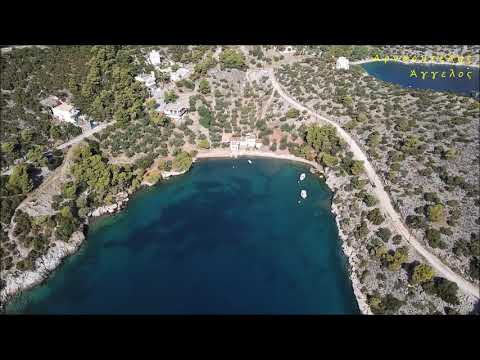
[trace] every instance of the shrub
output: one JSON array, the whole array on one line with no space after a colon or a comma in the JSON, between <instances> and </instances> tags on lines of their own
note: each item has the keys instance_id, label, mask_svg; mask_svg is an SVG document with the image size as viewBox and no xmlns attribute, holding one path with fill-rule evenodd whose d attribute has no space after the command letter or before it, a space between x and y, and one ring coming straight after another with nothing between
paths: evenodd
<instances>
[{"instance_id":1,"label":"shrub","mask_svg":"<svg viewBox=\"0 0 480 360\"><path fill-rule=\"evenodd\" d=\"M413 274L412 272L411 280L413 284L421 284L425 282L430 281L434 275L434 272L432 267L426 264L418 264L413 270Z\"/></svg>"},{"instance_id":2,"label":"shrub","mask_svg":"<svg viewBox=\"0 0 480 360\"><path fill-rule=\"evenodd\" d=\"M457 284L443 278L434 278L434 279L424 283L422 286L427 293L436 295L449 304L458 305L459 303L457 296L458 287Z\"/></svg>"},{"instance_id":3,"label":"shrub","mask_svg":"<svg viewBox=\"0 0 480 360\"><path fill-rule=\"evenodd\" d=\"M469 275L474 279L480 280L480 260L478 257L474 257L470 260L469 267Z\"/></svg>"},{"instance_id":4,"label":"shrub","mask_svg":"<svg viewBox=\"0 0 480 360\"><path fill-rule=\"evenodd\" d=\"M447 246L446 245L441 239L441 232L434 228L428 228L426 231L425 235L429 245L433 248L439 248L443 249Z\"/></svg>"},{"instance_id":5,"label":"shrub","mask_svg":"<svg viewBox=\"0 0 480 360\"><path fill-rule=\"evenodd\" d=\"M399 248L392 254L388 254L385 259L387 264L387 268L391 271L398 271L401 267L408 259L408 248L404 246Z\"/></svg>"},{"instance_id":6,"label":"shrub","mask_svg":"<svg viewBox=\"0 0 480 360\"><path fill-rule=\"evenodd\" d=\"M299 117L300 113L299 109L291 108L287 111L286 116L289 118L295 118Z\"/></svg>"},{"instance_id":7,"label":"shrub","mask_svg":"<svg viewBox=\"0 0 480 360\"><path fill-rule=\"evenodd\" d=\"M209 149L210 147L210 145L207 139L203 139L198 142L198 146L203 149Z\"/></svg>"},{"instance_id":8,"label":"shrub","mask_svg":"<svg viewBox=\"0 0 480 360\"><path fill-rule=\"evenodd\" d=\"M368 212L367 217L367 218L372 224L377 225L379 225L384 222L384 218L378 208L376 208Z\"/></svg>"},{"instance_id":9,"label":"shrub","mask_svg":"<svg viewBox=\"0 0 480 360\"><path fill-rule=\"evenodd\" d=\"M394 236L392 240L392 242L396 245L400 244L401 242L402 236L397 234L397 235Z\"/></svg>"},{"instance_id":10,"label":"shrub","mask_svg":"<svg viewBox=\"0 0 480 360\"><path fill-rule=\"evenodd\" d=\"M387 242L390 238L392 234L390 230L390 229L381 227L383 228L379 228L376 233L378 237L382 239L382 241Z\"/></svg>"},{"instance_id":11,"label":"shrub","mask_svg":"<svg viewBox=\"0 0 480 360\"><path fill-rule=\"evenodd\" d=\"M185 171L189 169L191 167L192 163L192 159L189 153L185 152L180 152L175 158L172 164L174 170L177 171Z\"/></svg>"},{"instance_id":12,"label":"shrub","mask_svg":"<svg viewBox=\"0 0 480 360\"><path fill-rule=\"evenodd\" d=\"M427 215L429 220L434 222L438 222L442 220L444 217L444 206L441 204L435 204L437 205L428 206L427 209Z\"/></svg>"}]
</instances>

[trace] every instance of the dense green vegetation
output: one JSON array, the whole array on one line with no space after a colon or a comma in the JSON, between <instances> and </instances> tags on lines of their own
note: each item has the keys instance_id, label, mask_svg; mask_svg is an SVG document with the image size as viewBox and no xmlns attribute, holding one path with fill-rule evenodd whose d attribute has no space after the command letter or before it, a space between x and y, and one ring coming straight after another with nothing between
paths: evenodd
<instances>
[{"instance_id":1,"label":"dense green vegetation","mask_svg":"<svg viewBox=\"0 0 480 360\"><path fill-rule=\"evenodd\" d=\"M338 156L344 147L342 140L337 136L335 127L329 125L321 126L316 124L307 127L305 139L307 144L300 149L300 154L310 160L315 159L324 166L331 167L335 166L339 161Z\"/></svg>"},{"instance_id":2,"label":"dense green vegetation","mask_svg":"<svg viewBox=\"0 0 480 360\"><path fill-rule=\"evenodd\" d=\"M432 280L426 282L422 284L423 289L428 293L437 296L446 302L453 305L458 305L459 303L458 296L457 298L458 285L446 279L437 277Z\"/></svg>"},{"instance_id":3,"label":"dense green vegetation","mask_svg":"<svg viewBox=\"0 0 480 360\"><path fill-rule=\"evenodd\" d=\"M433 278L434 274L433 268L430 266L426 264L418 264L413 270L413 272L411 278L411 282L414 284L421 284L429 281Z\"/></svg>"},{"instance_id":4,"label":"dense green vegetation","mask_svg":"<svg viewBox=\"0 0 480 360\"><path fill-rule=\"evenodd\" d=\"M245 61L245 57L243 53L234 49L228 48L222 51L219 58L220 62L221 69L227 69L232 68L236 69L245 70L247 66Z\"/></svg>"},{"instance_id":5,"label":"dense green vegetation","mask_svg":"<svg viewBox=\"0 0 480 360\"><path fill-rule=\"evenodd\" d=\"M81 132L80 128L68 123L54 121L51 115L42 108L40 101L50 95L67 96L71 86L86 75L86 64L90 56L90 46L54 46L47 49L41 49L36 47L19 49L1 55L0 60L0 85L2 92L0 111L0 116L2 123L2 129L0 133L1 147L1 166L11 165L14 160L25 156L37 146L50 147L52 143L58 142L62 143L75 136Z\"/></svg>"},{"instance_id":6,"label":"dense green vegetation","mask_svg":"<svg viewBox=\"0 0 480 360\"><path fill-rule=\"evenodd\" d=\"M84 208L94 206L102 205L111 202L114 195L131 187L138 188L141 182L143 171L147 166L142 169L135 170L129 165L122 166L114 164L109 164L105 158L91 145L83 144L76 149L74 156L74 163L72 167L72 174L76 180L72 183L75 186L74 199L81 194L83 190L89 189L89 193L82 204Z\"/></svg>"},{"instance_id":7,"label":"dense green vegetation","mask_svg":"<svg viewBox=\"0 0 480 360\"><path fill-rule=\"evenodd\" d=\"M81 111L91 116L98 121L110 121L114 119L121 125L125 125L131 121L143 115L143 104L147 94L143 85L134 79L139 67L134 63L135 57L131 50L125 47L117 46L93 46L90 51L90 58L87 64L86 77L77 82L72 90L74 97L74 102Z\"/></svg>"},{"instance_id":8,"label":"dense green vegetation","mask_svg":"<svg viewBox=\"0 0 480 360\"><path fill-rule=\"evenodd\" d=\"M189 170L192 164L192 158L190 154L186 152L180 152L174 159L172 163L172 168L176 171L177 171L181 172Z\"/></svg>"}]
</instances>

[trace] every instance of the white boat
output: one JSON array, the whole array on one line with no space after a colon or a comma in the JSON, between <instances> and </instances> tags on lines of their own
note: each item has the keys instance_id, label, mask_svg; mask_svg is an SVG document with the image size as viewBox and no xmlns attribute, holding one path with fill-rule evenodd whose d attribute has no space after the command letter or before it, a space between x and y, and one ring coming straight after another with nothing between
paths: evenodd
<instances>
[{"instance_id":1,"label":"white boat","mask_svg":"<svg viewBox=\"0 0 480 360\"><path fill-rule=\"evenodd\" d=\"M303 199L305 199L307 196L307 194L306 190L301 190L301 193L300 194Z\"/></svg>"},{"instance_id":2,"label":"white boat","mask_svg":"<svg viewBox=\"0 0 480 360\"><path fill-rule=\"evenodd\" d=\"M247 161L251 164L253 162L250 160Z\"/></svg>"},{"instance_id":3,"label":"white boat","mask_svg":"<svg viewBox=\"0 0 480 360\"><path fill-rule=\"evenodd\" d=\"M307 174L303 173L300 175L300 181L303 181L305 179L306 175Z\"/></svg>"}]
</instances>

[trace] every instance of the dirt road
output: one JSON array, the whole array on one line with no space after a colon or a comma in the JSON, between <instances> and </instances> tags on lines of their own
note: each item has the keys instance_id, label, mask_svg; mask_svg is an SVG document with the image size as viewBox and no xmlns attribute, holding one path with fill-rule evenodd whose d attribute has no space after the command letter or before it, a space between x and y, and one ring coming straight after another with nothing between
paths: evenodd
<instances>
[{"instance_id":1,"label":"dirt road","mask_svg":"<svg viewBox=\"0 0 480 360\"><path fill-rule=\"evenodd\" d=\"M363 161L366 175L375 186L372 191L379 201L379 207L386 216L392 227L409 242L414 249L425 258L426 261L442 276L451 281L456 283L461 290L480 299L480 291L478 286L473 284L454 272L448 267L437 257L428 251L409 230L402 220L397 212L392 205L390 197L384 189L383 184L367 157L351 136L334 121L316 113L312 110L301 104L287 94L277 81L272 70L269 71L271 81L274 89L278 92L281 97L294 107L302 111L305 110L311 115L325 123L335 126L338 134L346 141L354 155L355 159Z\"/></svg>"},{"instance_id":2,"label":"dirt road","mask_svg":"<svg viewBox=\"0 0 480 360\"><path fill-rule=\"evenodd\" d=\"M104 129L108 126L114 124L114 121L110 122L99 125L94 128L87 131L67 142L60 145L56 147L57 149L61 150L75 144L80 142L84 139Z\"/></svg>"}]
</instances>

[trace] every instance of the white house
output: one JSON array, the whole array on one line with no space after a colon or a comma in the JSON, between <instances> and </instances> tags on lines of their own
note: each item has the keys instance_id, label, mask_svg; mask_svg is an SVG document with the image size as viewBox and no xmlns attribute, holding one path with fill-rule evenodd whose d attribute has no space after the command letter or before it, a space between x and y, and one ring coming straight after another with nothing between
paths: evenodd
<instances>
[{"instance_id":1,"label":"white house","mask_svg":"<svg viewBox=\"0 0 480 360\"><path fill-rule=\"evenodd\" d=\"M256 137L254 134L248 134L245 136L240 137L242 138L232 137L232 138L230 142L230 147L232 151L237 150L242 150L258 148L262 145L258 142L259 146L257 146Z\"/></svg>"},{"instance_id":2,"label":"white house","mask_svg":"<svg viewBox=\"0 0 480 360\"><path fill-rule=\"evenodd\" d=\"M230 149L232 152L236 152L240 150L240 138L238 137L232 137L230 140Z\"/></svg>"},{"instance_id":3,"label":"white house","mask_svg":"<svg viewBox=\"0 0 480 360\"><path fill-rule=\"evenodd\" d=\"M153 71L149 74L142 74L135 77L136 80L141 82L145 83L146 86L149 87L149 88L154 86L155 84L155 75Z\"/></svg>"},{"instance_id":4,"label":"white house","mask_svg":"<svg viewBox=\"0 0 480 360\"><path fill-rule=\"evenodd\" d=\"M166 103L163 101L159 101L157 106L156 111L160 112L173 119L174 119L178 120L182 118L184 114L188 112L188 109L184 101L179 101L172 103Z\"/></svg>"},{"instance_id":5,"label":"white house","mask_svg":"<svg viewBox=\"0 0 480 360\"><path fill-rule=\"evenodd\" d=\"M249 148L255 148L256 142L256 136L253 134L247 134L245 138L246 147Z\"/></svg>"},{"instance_id":6,"label":"white house","mask_svg":"<svg viewBox=\"0 0 480 360\"><path fill-rule=\"evenodd\" d=\"M182 117L188 110L186 107L169 107L164 110L164 114L168 116L169 117L176 119L181 119Z\"/></svg>"},{"instance_id":7,"label":"white house","mask_svg":"<svg viewBox=\"0 0 480 360\"><path fill-rule=\"evenodd\" d=\"M176 82L185 79L190 74L190 70L186 68L180 68L176 71L171 73L170 75L170 79L174 82Z\"/></svg>"},{"instance_id":8,"label":"white house","mask_svg":"<svg viewBox=\"0 0 480 360\"><path fill-rule=\"evenodd\" d=\"M159 52L152 50L148 55L148 59L153 66L157 66L161 64L161 60L162 60Z\"/></svg>"},{"instance_id":9,"label":"white house","mask_svg":"<svg viewBox=\"0 0 480 360\"><path fill-rule=\"evenodd\" d=\"M349 61L347 58L343 57L339 57L337 60L336 65L336 69L338 70L342 69L345 70L349 70Z\"/></svg>"},{"instance_id":10,"label":"white house","mask_svg":"<svg viewBox=\"0 0 480 360\"><path fill-rule=\"evenodd\" d=\"M79 111L72 106L65 103L61 103L61 104L57 106L52 108L53 116L63 121L70 122L68 123L76 124L77 122L77 116L79 112Z\"/></svg>"}]
</instances>

